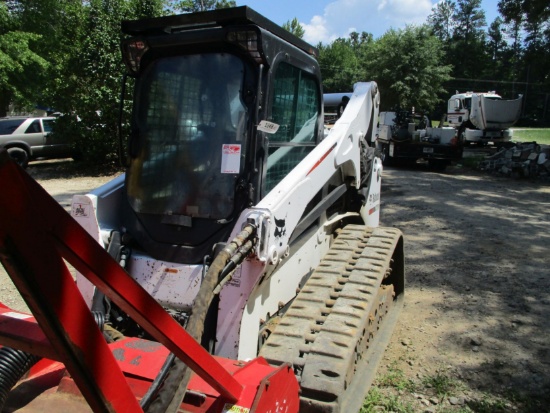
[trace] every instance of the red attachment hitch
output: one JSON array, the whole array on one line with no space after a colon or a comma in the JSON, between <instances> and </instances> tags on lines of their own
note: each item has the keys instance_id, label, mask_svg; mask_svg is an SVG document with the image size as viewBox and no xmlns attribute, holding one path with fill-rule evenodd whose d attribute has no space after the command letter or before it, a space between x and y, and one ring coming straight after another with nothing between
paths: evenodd
<instances>
[{"instance_id":1,"label":"red attachment hitch","mask_svg":"<svg viewBox=\"0 0 550 413\"><path fill-rule=\"evenodd\" d=\"M261 412L274 411L297 412L299 404L297 381L290 366L271 367L261 357L245 364L212 356L198 343L136 282L110 256L65 210L3 152L0 156L0 182L4 183L0 196L0 260L32 312L32 316L15 312L2 305L0 309L0 344L61 362L68 373L57 384L56 391L82 395L94 412L140 412L139 398L144 394L170 351L196 373L190 381L182 409L192 412ZM157 342L135 339L127 339L111 344L107 344L64 261L72 265L150 334ZM42 378L45 370L50 378L56 364L51 364L34 376Z\"/></svg>"}]
</instances>

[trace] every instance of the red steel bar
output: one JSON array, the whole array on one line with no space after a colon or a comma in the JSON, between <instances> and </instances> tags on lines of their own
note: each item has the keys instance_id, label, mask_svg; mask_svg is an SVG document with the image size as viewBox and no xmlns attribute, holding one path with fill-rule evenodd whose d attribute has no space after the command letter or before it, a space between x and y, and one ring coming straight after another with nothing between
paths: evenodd
<instances>
[{"instance_id":1,"label":"red steel bar","mask_svg":"<svg viewBox=\"0 0 550 413\"><path fill-rule=\"evenodd\" d=\"M146 291L129 276L87 232L67 214L65 210L4 153L0 158L0 181L4 183L0 198L0 257L42 329L61 358L94 411L141 411L77 288L62 258L63 257L155 338L189 366L198 375L229 401L237 401L243 387L163 309Z\"/></svg>"}]
</instances>

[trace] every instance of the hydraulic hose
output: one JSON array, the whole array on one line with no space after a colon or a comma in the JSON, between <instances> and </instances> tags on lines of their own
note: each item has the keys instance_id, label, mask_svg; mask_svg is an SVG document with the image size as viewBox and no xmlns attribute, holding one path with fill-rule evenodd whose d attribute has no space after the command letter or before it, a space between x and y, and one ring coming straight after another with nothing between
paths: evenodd
<instances>
[{"instance_id":1,"label":"hydraulic hose","mask_svg":"<svg viewBox=\"0 0 550 413\"><path fill-rule=\"evenodd\" d=\"M247 224L242 231L217 254L207 271L194 302L193 311L189 319L186 330L195 340L200 341L203 334L205 318L211 303L215 295L216 286L224 278L223 273L224 269L235 255L240 255L238 264L244 260L252 248L247 248L247 254L238 254L241 247L251 241L255 233L256 229L253 225ZM167 376L156 393L156 397L147 400L148 405L142 407L146 413L176 413L184 397L192 372L179 358L175 358L168 372L161 372Z\"/></svg>"},{"instance_id":2,"label":"hydraulic hose","mask_svg":"<svg viewBox=\"0 0 550 413\"><path fill-rule=\"evenodd\" d=\"M32 366L38 362L41 358L38 356L27 353L23 351L14 349L9 347L2 347L0 350L0 410L1 412L11 390L15 385Z\"/></svg>"},{"instance_id":3,"label":"hydraulic hose","mask_svg":"<svg viewBox=\"0 0 550 413\"><path fill-rule=\"evenodd\" d=\"M115 332L117 337L122 336L123 335L111 327L109 332L105 332L105 327L110 317L111 302L99 289L96 289L93 296L91 311L96 323L103 334L108 343L115 341L112 333ZM122 268L126 268L126 264L131 252L129 247L125 245L122 234L117 231L112 231L111 233L107 250L110 256L118 262Z\"/></svg>"}]
</instances>

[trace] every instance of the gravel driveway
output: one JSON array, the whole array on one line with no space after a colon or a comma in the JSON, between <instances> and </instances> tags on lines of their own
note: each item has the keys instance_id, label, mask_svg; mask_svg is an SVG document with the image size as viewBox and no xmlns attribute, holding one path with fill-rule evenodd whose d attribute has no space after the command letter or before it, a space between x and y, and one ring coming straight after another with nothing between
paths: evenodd
<instances>
[{"instance_id":1,"label":"gravel driveway","mask_svg":"<svg viewBox=\"0 0 550 413\"><path fill-rule=\"evenodd\" d=\"M408 169L388 168L384 171L381 214L382 225L400 228L404 232L407 282L404 309L397 329L386 353L386 364L403 370L407 376L417 380L442 372L460 382L464 399L478 399L487 395L518 400L517 404L506 402L503 411L548 411L550 401L550 185L543 183L494 177L455 167L443 174L434 173L419 165Z\"/></svg>"}]
</instances>

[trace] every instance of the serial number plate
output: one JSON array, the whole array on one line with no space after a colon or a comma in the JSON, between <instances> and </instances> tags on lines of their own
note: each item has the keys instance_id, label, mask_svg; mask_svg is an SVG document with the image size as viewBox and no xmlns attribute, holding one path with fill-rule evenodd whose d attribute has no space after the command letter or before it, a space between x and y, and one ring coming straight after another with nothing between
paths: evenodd
<instances>
[{"instance_id":1,"label":"serial number plate","mask_svg":"<svg viewBox=\"0 0 550 413\"><path fill-rule=\"evenodd\" d=\"M433 153L434 151L434 149L429 147L425 147L424 149L423 147L423 153Z\"/></svg>"}]
</instances>

